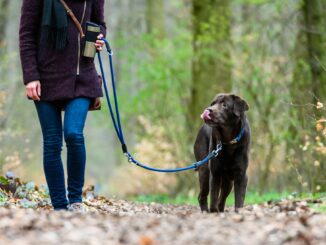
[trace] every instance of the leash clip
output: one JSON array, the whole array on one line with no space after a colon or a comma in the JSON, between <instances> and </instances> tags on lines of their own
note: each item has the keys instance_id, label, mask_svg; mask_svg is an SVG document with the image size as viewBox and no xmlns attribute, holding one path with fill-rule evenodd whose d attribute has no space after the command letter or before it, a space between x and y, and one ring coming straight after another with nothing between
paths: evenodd
<instances>
[{"instance_id":1,"label":"leash clip","mask_svg":"<svg viewBox=\"0 0 326 245\"><path fill-rule=\"evenodd\" d=\"M128 153L124 153L124 154L126 158L127 156L128 162L132 163L132 158L130 154Z\"/></svg>"},{"instance_id":2,"label":"leash clip","mask_svg":"<svg viewBox=\"0 0 326 245\"><path fill-rule=\"evenodd\" d=\"M216 149L212 151L213 156L216 157L220 154L219 153L222 149L222 144L220 141L217 145Z\"/></svg>"}]
</instances>

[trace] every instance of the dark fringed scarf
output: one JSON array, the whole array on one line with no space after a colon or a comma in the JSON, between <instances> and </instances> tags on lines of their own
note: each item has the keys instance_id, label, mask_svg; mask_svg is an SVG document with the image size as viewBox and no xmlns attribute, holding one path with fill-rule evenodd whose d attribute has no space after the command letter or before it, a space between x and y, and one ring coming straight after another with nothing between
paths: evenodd
<instances>
[{"instance_id":1,"label":"dark fringed scarf","mask_svg":"<svg viewBox=\"0 0 326 245\"><path fill-rule=\"evenodd\" d=\"M49 42L51 43L53 47L57 50L61 50L65 48L67 43L67 36L68 18L67 13L65 9L59 0L43 0L43 13L42 22L41 39L42 43Z\"/></svg>"}]
</instances>

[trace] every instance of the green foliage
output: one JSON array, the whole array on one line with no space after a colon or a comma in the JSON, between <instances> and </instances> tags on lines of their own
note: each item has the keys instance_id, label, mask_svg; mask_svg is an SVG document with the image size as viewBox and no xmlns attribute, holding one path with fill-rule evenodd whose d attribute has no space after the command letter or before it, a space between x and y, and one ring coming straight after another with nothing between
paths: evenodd
<instances>
[{"instance_id":1,"label":"green foliage","mask_svg":"<svg viewBox=\"0 0 326 245\"><path fill-rule=\"evenodd\" d=\"M235 3L240 4L247 4L260 5L265 4L271 1L269 0L234 0ZM283 0L277 0L283 2L285 1ZM278 1L273 1L276 2Z\"/></svg>"},{"instance_id":2,"label":"green foliage","mask_svg":"<svg viewBox=\"0 0 326 245\"><path fill-rule=\"evenodd\" d=\"M128 92L122 95L122 105L125 111L128 115L133 114L139 114L149 116L151 120L160 120L168 118L180 117L185 111L184 102L188 95L186 89L191 79L191 75L189 70L190 64L190 59L192 52L190 45L184 45L189 42L189 35L185 34L181 34L173 39L167 39L157 40L154 35L146 34L135 38L133 46L138 47L130 51L129 49L127 53L122 52L118 54L129 61L124 65L121 80L124 82L122 91ZM131 74L137 78L133 80L129 71L131 67L137 65L137 70L135 74ZM135 92L130 93L128 88L135 87ZM119 45L127 45L123 43ZM134 83L139 85L134 86Z\"/></svg>"},{"instance_id":3,"label":"green foliage","mask_svg":"<svg viewBox=\"0 0 326 245\"><path fill-rule=\"evenodd\" d=\"M312 208L317 212L322 213L326 213L326 205L324 204L320 205L316 205L318 206L312 204L312 205L309 206Z\"/></svg>"},{"instance_id":4,"label":"green foliage","mask_svg":"<svg viewBox=\"0 0 326 245\"><path fill-rule=\"evenodd\" d=\"M159 29L154 29L149 33L139 33L130 40L126 38L124 32L116 41L119 57L126 62L121 68L120 77L121 84L119 88L121 107L123 111L123 118L127 127L138 134L140 140L150 136L142 126L140 119L144 118L153 125L158 125L164 129L164 134L175 148L175 151L171 153L175 156L180 152L184 152L176 158L184 157L186 150L188 153L188 143L181 144L187 134L186 122L187 102L190 96L191 78L191 61L193 53L191 42L191 33L187 31L185 21L180 21L168 35L172 35L158 38L159 34Z\"/></svg>"},{"instance_id":5,"label":"green foliage","mask_svg":"<svg viewBox=\"0 0 326 245\"><path fill-rule=\"evenodd\" d=\"M0 184L3 185L8 185L9 183L9 182L5 177L1 176L0 177Z\"/></svg>"},{"instance_id":6,"label":"green foliage","mask_svg":"<svg viewBox=\"0 0 326 245\"><path fill-rule=\"evenodd\" d=\"M273 191L275 192L267 192L263 194L259 194L258 192L247 192L246 197L245 204L259 204L267 202L276 202L285 199L305 199L322 200L326 197L326 193L313 194L309 193L297 193L283 192L281 193ZM168 195L160 195L139 195L134 197L130 197L131 200L139 202L152 202L170 204L185 204L198 205L197 197L191 196L178 195L175 197ZM231 192L226 202L227 206L234 206L234 194L235 193ZM317 206L323 210L324 206Z\"/></svg>"}]
</instances>

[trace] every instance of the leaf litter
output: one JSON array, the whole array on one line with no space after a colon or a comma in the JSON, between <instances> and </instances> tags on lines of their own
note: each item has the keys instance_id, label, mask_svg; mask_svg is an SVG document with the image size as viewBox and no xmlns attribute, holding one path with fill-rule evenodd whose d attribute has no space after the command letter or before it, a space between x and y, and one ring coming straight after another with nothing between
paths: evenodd
<instances>
[{"instance_id":1,"label":"leaf litter","mask_svg":"<svg viewBox=\"0 0 326 245\"><path fill-rule=\"evenodd\" d=\"M5 177L0 177L0 244L13 244L17 245L40 244L112 244L116 245L123 244L157 245L162 244L174 245L209 244L325 244L326 238L326 214L315 212L311 205L325 205L325 198L300 200L290 199L246 206L238 213L234 212L232 207L228 207L224 213L213 214L201 213L197 206L187 205L176 205L153 203L138 203L122 200L111 199L95 194L93 185L84 189L83 200L89 211L83 214L52 210L46 186L37 187L33 182L24 182L10 173Z\"/></svg>"}]
</instances>

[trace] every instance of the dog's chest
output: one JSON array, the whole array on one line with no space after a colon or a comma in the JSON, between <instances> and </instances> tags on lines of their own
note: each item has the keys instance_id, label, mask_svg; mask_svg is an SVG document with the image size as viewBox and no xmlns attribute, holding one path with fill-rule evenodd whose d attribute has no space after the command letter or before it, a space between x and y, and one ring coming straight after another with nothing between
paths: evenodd
<instances>
[{"instance_id":1,"label":"dog's chest","mask_svg":"<svg viewBox=\"0 0 326 245\"><path fill-rule=\"evenodd\" d=\"M234 170L238 164L237 158L239 157L239 153L237 148L226 148L228 149L223 149L218 156L216 160L217 160L218 164L218 168L226 171L230 170Z\"/></svg>"},{"instance_id":2,"label":"dog's chest","mask_svg":"<svg viewBox=\"0 0 326 245\"><path fill-rule=\"evenodd\" d=\"M238 149L236 147L228 146L223 146L222 150L219 155L219 158L223 161L231 160L235 158L238 152Z\"/></svg>"}]
</instances>

